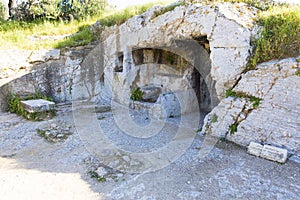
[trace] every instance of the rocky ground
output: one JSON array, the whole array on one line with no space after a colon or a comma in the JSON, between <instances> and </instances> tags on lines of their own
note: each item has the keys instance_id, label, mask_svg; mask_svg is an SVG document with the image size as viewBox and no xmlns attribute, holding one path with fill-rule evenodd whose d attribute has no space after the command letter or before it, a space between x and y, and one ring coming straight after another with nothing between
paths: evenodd
<instances>
[{"instance_id":1,"label":"rocky ground","mask_svg":"<svg viewBox=\"0 0 300 200\"><path fill-rule=\"evenodd\" d=\"M300 193L300 162L295 158L290 158L286 164L280 164L252 156L247 154L245 149L227 142L220 141L206 157L200 158L198 154L205 136L197 135L188 149L174 162L170 162L160 169L152 171L142 171L138 173L130 170L139 161L122 154L108 154L105 158L110 159L110 164L100 156L86 144L86 138L92 137L94 132L90 131L87 135L83 136L80 130L80 124L76 124L76 111L70 106L59 106L57 116L49 121L37 122L31 122L13 114L5 113L0 113L0 193L1 199L116 199L163 199L253 199L299 199ZM175 126L181 118L174 118L164 123L164 128L156 135L148 139L129 136L119 129L114 120L114 111L105 110L95 116L106 136L118 146L128 152L137 152L152 151L166 145L174 136L176 131L181 129ZM130 115L134 122L145 127L149 122L137 113L131 112ZM47 134L39 135L37 129L44 130ZM111 161L119 163L117 168L112 167ZM101 142L94 138L90 139L101 146ZM90 122L81 115L88 127ZM52 139L47 141L48 135Z\"/></svg>"}]
</instances>

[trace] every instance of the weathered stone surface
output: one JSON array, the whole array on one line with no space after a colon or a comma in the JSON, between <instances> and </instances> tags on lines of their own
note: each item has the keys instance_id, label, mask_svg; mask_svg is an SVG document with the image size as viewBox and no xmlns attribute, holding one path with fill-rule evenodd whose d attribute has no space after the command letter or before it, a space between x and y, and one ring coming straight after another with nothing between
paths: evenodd
<instances>
[{"instance_id":1,"label":"weathered stone surface","mask_svg":"<svg viewBox=\"0 0 300 200\"><path fill-rule=\"evenodd\" d=\"M35 100L31 100L21 101L21 104L24 109L30 113L42 112L52 110L56 109L55 108L55 103L47 100L41 99L37 99Z\"/></svg>"},{"instance_id":2,"label":"weathered stone surface","mask_svg":"<svg viewBox=\"0 0 300 200\"><path fill-rule=\"evenodd\" d=\"M155 105L152 106L150 110L150 116L155 119L162 119L170 117L180 116L181 112L180 102L179 101L174 93L169 93L167 94L161 94L158 99Z\"/></svg>"},{"instance_id":3,"label":"weathered stone surface","mask_svg":"<svg viewBox=\"0 0 300 200\"><path fill-rule=\"evenodd\" d=\"M241 91L249 95L255 96L263 99L276 83L277 79L283 79L287 77L295 75L297 69L298 63L295 58L290 58L282 60L279 61L277 60L264 63L258 65L256 70L250 71L242 75L242 78L234 89L234 91Z\"/></svg>"},{"instance_id":4,"label":"weathered stone surface","mask_svg":"<svg viewBox=\"0 0 300 200\"><path fill-rule=\"evenodd\" d=\"M251 50L250 39L256 36L255 20L256 10L244 4L231 4L211 6L198 5L180 6L171 11L153 18L151 14L148 18L143 15L132 18L119 27L114 27L107 29L103 32L105 54L113 56L118 52L118 56L123 53L123 72L114 73L115 66L108 66L103 70L106 77L104 87L112 90L111 86L122 86L121 88L115 87L113 93L117 93L116 98L119 102L124 102L128 101L128 88L134 83L140 87L152 81L165 87L170 87L171 91L175 90L172 88L186 89L188 84L183 84L184 78L191 76L191 70L188 69L176 74L181 76L174 77L166 76L154 76L155 82L153 78L153 67L150 68L150 63L143 67L135 66L132 60L132 49L146 48L169 48L173 53L181 55L188 60L191 64L195 64L206 83L214 105L223 97L225 89L233 86L242 71L244 71ZM192 39L200 40L197 47L181 41L189 41ZM203 63L197 62L197 56L193 55L193 51L200 52ZM207 49L202 48L199 44L204 41L209 42L204 45ZM208 49L211 53L206 59L202 51L207 53ZM144 57L147 61L151 60L149 56L145 55ZM116 61L107 59L108 64Z\"/></svg>"},{"instance_id":5,"label":"weathered stone surface","mask_svg":"<svg viewBox=\"0 0 300 200\"><path fill-rule=\"evenodd\" d=\"M213 109L212 112L207 115L204 120L204 124L202 128L202 132L208 134L219 137L226 137L227 134L231 132L229 127L238 121L243 120L239 118L240 113L243 113L243 111L246 107L250 107L250 106L249 102L245 99L244 99L229 97L230 98L223 99L218 106Z\"/></svg>"},{"instance_id":6,"label":"weathered stone surface","mask_svg":"<svg viewBox=\"0 0 300 200\"><path fill-rule=\"evenodd\" d=\"M159 15L162 8L154 7L145 13L134 17L121 25L102 29L101 34L101 44L76 47L62 53L56 50L51 53L47 52L37 55L31 55L26 52L19 56L25 58L24 64L16 65L28 69L37 61L44 62L49 59L60 59L35 66L28 74L7 84L0 88L0 109L5 110L6 95L11 91L18 94L31 93L39 90L52 96L56 102L69 102L73 100L91 100L108 103L112 100L128 105L131 85L135 85L139 87L149 84L162 85L160 93L168 95L158 97L158 101L151 109L158 112L151 114L162 116L174 116L196 110L196 103L197 99L191 91L196 83L193 70L194 65L199 73L201 90L193 92L204 94L208 98L200 100L206 102L205 109L210 110L219 104L206 118L203 130L217 136L222 136L239 144L247 146L252 140L286 147L292 151L299 152L299 126L299 107L298 103L299 89L299 77L294 75L300 64L294 59L265 63L258 66L257 70L241 75L245 68L252 49L250 41L257 36L256 15L256 10L244 4L234 4L226 3L213 6L206 6L199 4L178 7L172 11ZM173 56L169 57L169 65L159 63L160 57L152 49L163 49L171 52L186 60L190 65L181 68L174 64ZM234 91L264 99L256 110L248 99L230 98L224 98L225 91L233 86ZM133 57L133 50L144 48L142 59L144 64L135 64ZM237 133L229 134L231 125L237 125ZM8 69L0 74L8 77L10 67L0 67ZM116 63L123 65L121 71L115 72ZM12 62L5 62L3 66L12 66ZM192 45L191 39L197 44Z\"/></svg>"},{"instance_id":7,"label":"weathered stone surface","mask_svg":"<svg viewBox=\"0 0 300 200\"><path fill-rule=\"evenodd\" d=\"M240 48L245 47L249 48L250 46L251 32L247 29L243 28L240 24L236 23L236 22L222 16L223 17L218 17L216 22L216 26L212 34L211 40L210 43L211 47L216 48L221 48L219 47L226 48ZM224 36L222 33L229 31L227 30L232 30L234 34Z\"/></svg>"},{"instance_id":8,"label":"weathered stone surface","mask_svg":"<svg viewBox=\"0 0 300 200\"><path fill-rule=\"evenodd\" d=\"M237 22L242 26L246 28L252 28L253 24L253 20L255 20L257 16L257 12L255 8L248 6L244 4L237 5L233 6L229 3L219 3L218 6L219 12L227 18L229 19Z\"/></svg>"},{"instance_id":9,"label":"weathered stone surface","mask_svg":"<svg viewBox=\"0 0 300 200\"><path fill-rule=\"evenodd\" d=\"M161 87L159 87L152 85L146 85L148 86L143 86L139 89L141 89L143 95L142 96L142 100L148 102L156 102L158 98L161 93Z\"/></svg>"},{"instance_id":10,"label":"weathered stone surface","mask_svg":"<svg viewBox=\"0 0 300 200\"><path fill-rule=\"evenodd\" d=\"M31 63L41 62L45 62L49 60L58 60L60 57L60 51L59 49L56 49L52 50L41 50L33 51L29 57L28 58L28 62Z\"/></svg>"},{"instance_id":11,"label":"weathered stone surface","mask_svg":"<svg viewBox=\"0 0 300 200\"><path fill-rule=\"evenodd\" d=\"M99 175L97 176L103 177L108 173L106 169L103 167L98 167L96 171L95 172Z\"/></svg>"},{"instance_id":12,"label":"weathered stone surface","mask_svg":"<svg viewBox=\"0 0 300 200\"><path fill-rule=\"evenodd\" d=\"M220 118L222 123L211 124L206 118L204 128L212 131L212 134L224 136L229 140L244 146L248 146L251 141L258 141L264 144L271 144L275 146L281 146L289 149L290 153L294 153L299 154L300 150L300 109L299 105L300 87L300 77L295 75L296 71L300 67L295 58L291 58L278 61L273 61L260 64L256 70L250 71L243 75L241 79L233 90L237 92L241 92L247 95L262 98L258 108L254 109L251 105L253 103L241 104L236 100L231 103L227 103L233 98L224 98L221 102L208 116L210 116L215 113ZM229 127L234 120L238 122L237 131L232 134L228 134ZM237 112L232 112L232 110L237 110ZM246 97L244 100L249 101ZM228 104L228 107L223 106Z\"/></svg>"}]
</instances>

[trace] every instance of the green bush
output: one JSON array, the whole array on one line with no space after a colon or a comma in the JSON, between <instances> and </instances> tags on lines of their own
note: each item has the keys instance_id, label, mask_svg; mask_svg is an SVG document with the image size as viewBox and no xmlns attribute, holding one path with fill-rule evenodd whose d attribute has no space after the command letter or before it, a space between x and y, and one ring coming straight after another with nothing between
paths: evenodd
<instances>
[{"instance_id":1,"label":"green bush","mask_svg":"<svg viewBox=\"0 0 300 200\"><path fill-rule=\"evenodd\" d=\"M59 9L57 5L57 0L27 0L29 1L24 1L15 8L14 8L12 13L13 13L12 19L22 21L32 21L36 19L40 19L55 20L58 18L59 14Z\"/></svg>"},{"instance_id":2,"label":"green bush","mask_svg":"<svg viewBox=\"0 0 300 200\"><path fill-rule=\"evenodd\" d=\"M13 19L18 20L31 21L36 19L53 20L65 20L70 21L74 19L83 19L91 16L100 15L107 5L106 0L71 0L27 0L29 1L23 2L14 9Z\"/></svg>"},{"instance_id":3,"label":"green bush","mask_svg":"<svg viewBox=\"0 0 300 200\"><path fill-rule=\"evenodd\" d=\"M300 69L298 69L295 73L295 75L300 77Z\"/></svg>"},{"instance_id":4,"label":"green bush","mask_svg":"<svg viewBox=\"0 0 300 200\"><path fill-rule=\"evenodd\" d=\"M27 119L30 120L34 120L39 121L47 117L47 116L51 117L55 116L56 112L53 110L40 113L30 113L23 109L22 104L21 106L21 101L35 99L43 99L47 100L52 101L52 98L48 97L39 92L36 93L25 97L19 97L21 96L13 93L9 93L7 97L8 107L8 108L11 113L15 113L22 116Z\"/></svg>"},{"instance_id":5,"label":"green bush","mask_svg":"<svg viewBox=\"0 0 300 200\"><path fill-rule=\"evenodd\" d=\"M137 87L131 90L131 92L130 99L134 101L141 101L142 99L143 94L140 88L138 87Z\"/></svg>"}]
</instances>

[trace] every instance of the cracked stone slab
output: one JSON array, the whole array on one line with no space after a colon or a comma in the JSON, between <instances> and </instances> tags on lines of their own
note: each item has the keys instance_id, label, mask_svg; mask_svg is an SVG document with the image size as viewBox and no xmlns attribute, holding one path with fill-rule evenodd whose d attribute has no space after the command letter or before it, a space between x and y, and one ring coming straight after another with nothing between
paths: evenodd
<instances>
[{"instance_id":1,"label":"cracked stone slab","mask_svg":"<svg viewBox=\"0 0 300 200\"><path fill-rule=\"evenodd\" d=\"M43 112L45 111L54 110L55 106L55 103L47 100L41 99L34 99L36 100L31 100L21 101L21 104L24 109L30 113Z\"/></svg>"},{"instance_id":2,"label":"cracked stone slab","mask_svg":"<svg viewBox=\"0 0 300 200\"><path fill-rule=\"evenodd\" d=\"M246 95L258 97L262 99L258 107L256 108L246 106L243 114L240 101L230 101L231 97L223 99L218 106L214 108L204 121L204 125L202 130L211 131L211 135L222 136L226 136L226 139L243 146L248 146L251 141L257 141L264 144L271 144L275 146L279 146L286 147L290 153L298 153L300 150L300 123L299 119L300 113L299 99L300 91L300 78L294 74L299 67L299 63L296 58L287 58L289 59L278 60L262 63L258 66L256 70L252 70L242 75L241 79L233 89L233 91L238 92L245 93ZM231 134L226 134L226 133L235 118L239 124L235 133ZM206 119L214 114L218 117L218 122L212 123Z\"/></svg>"}]
</instances>

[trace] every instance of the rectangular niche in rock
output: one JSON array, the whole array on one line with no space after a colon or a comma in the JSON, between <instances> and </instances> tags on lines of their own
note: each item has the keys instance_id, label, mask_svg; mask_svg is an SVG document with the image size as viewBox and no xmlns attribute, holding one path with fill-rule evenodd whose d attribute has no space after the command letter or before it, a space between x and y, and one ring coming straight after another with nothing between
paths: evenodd
<instances>
[{"instance_id":1,"label":"rectangular niche in rock","mask_svg":"<svg viewBox=\"0 0 300 200\"><path fill-rule=\"evenodd\" d=\"M123 72L123 66L124 54L122 53L120 53L119 52L118 57L115 68L114 67L114 72Z\"/></svg>"}]
</instances>

